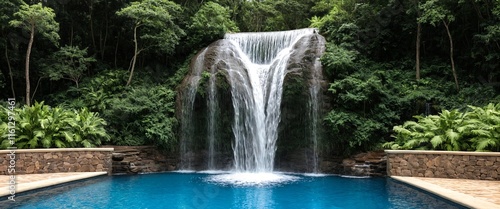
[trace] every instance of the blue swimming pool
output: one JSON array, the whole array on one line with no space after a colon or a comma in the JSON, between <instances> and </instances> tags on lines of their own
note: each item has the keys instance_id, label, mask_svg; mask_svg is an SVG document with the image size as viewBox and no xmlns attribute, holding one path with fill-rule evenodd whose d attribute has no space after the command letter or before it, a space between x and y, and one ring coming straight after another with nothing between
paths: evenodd
<instances>
[{"instance_id":1,"label":"blue swimming pool","mask_svg":"<svg viewBox=\"0 0 500 209\"><path fill-rule=\"evenodd\" d=\"M296 174L287 174L289 178L284 181L267 184L245 185L217 181L218 174L190 173L160 173L128 176L107 176L28 193L22 195L16 198L16 204L5 201L0 202L2 208L75 208L82 209L135 208L148 209L163 208L196 209L200 208L217 209L301 209L372 208L380 209L391 208L465 208L448 201L388 178L348 178L337 176L311 176Z\"/></svg>"}]
</instances>

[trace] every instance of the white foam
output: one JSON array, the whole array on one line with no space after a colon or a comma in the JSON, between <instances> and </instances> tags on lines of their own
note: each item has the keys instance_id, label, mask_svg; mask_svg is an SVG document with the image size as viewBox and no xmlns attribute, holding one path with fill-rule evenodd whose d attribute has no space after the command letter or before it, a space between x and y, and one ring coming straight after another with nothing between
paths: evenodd
<instances>
[{"instance_id":1,"label":"white foam","mask_svg":"<svg viewBox=\"0 0 500 209\"><path fill-rule=\"evenodd\" d=\"M315 173L303 173L302 175L310 177L320 177L331 176L331 174Z\"/></svg>"},{"instance_id":2,"label":"white foam","mask_svg":"<svg viewBox=\"0 0 500 209\"><path fill-rule=\"evenodd\" d=\"M216 170L202 170L204 171L199 171L196 173L209 174L222 174L227 173L230 171Z\"/></svg>"},{"instance_id":3,"label":"white foam","mask_svg":"<svg viewBox=\"0 0 500 209\"><path fill-rule=\"evenodd\" d=\"M371 178L371 176L356 176L346 175L342 175L339 177L348 178L360 178L358 179L365 178Z\"/></svg>"},{"instance_id":4,"label":"white foam","mask_svg":"<svg viewBox=\"0 0 500 209\"><path fill-rule=\"evenodd\" d=\"M240 186L262 186L275 185L287 183L299 180L300 178L296 176L287 175L276 173L231 173L227 174L223 174L210 176L206 178L207 181L213 183L225 185Z\"/></svg>"},{"instance_id":5,"label":"white foam","mask_svg":"<svg viewBox=\"0 0 500 209\"><path fill-rule=\"evenodd\" d=\"M193 170L177 170L172 172L179 173L194 173L197 171Z\"/></svg>"}]
</instances>

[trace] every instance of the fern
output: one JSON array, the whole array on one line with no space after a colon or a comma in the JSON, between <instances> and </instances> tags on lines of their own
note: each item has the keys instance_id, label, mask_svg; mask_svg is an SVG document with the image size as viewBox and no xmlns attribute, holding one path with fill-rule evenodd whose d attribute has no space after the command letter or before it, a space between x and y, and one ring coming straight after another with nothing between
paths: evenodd
<instances>
[{"instance_id":1,"label":"fern","mask_svg":"<svg viewBox=\"0 0 500 209\"><path fill-rule=\"evenodd\" d=\"M106 122L95 114L85 109L78 111L69 110L58 107L51 107L38 102L31 106L16 109L16 120L19 125L15 127L17 136L15 142L16 147L21 148L47 148L56 147L60 148L67 147L91 147L102 144L100 139L109 140L109 136L104 129ZM85 119L84 123L91 124L91 128L81 125L82 121L78 114L84 114L92 116ZM1 144L1 148L8 148L8 142L5 138ZM82 138L86 138L86 142L82 144ZM83 129L80 127L87 127Z\"/></svg>"},{"instance_id":2,"label":"fern","mask_svg":"<svg viewBox=\"0 0 500 209\"><path fill-rule=\"evenodd\" d=\"M409 121L404 123L403 126L394 126L393 131L398 134L394 137L397 139L393 142L384 143L384 147L394 149L431 149L457 151L462 150L468 150L483 151L487 150L496 151L500 151L500 104L489 104L484 107L479 107L469 106L470 111L465 112L461 112L457 110L444 110L438 115L433 115L426 117L416 116L417 121ZM428 147L429 142L432 146Z\"/></svg>"}]
</instances>

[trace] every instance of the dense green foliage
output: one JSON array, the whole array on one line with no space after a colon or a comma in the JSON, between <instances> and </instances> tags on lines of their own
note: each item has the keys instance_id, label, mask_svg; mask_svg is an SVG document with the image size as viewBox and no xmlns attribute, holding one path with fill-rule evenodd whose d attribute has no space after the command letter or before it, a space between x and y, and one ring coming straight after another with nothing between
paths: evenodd
<instances>
[{"instance_id":1,"label":"dense green foliage","mask_svg":"<svg viewBox=\"0 0 500 209\"><path fill-rule=\"evenodd\" d=\"M85 108L78 110L72 110L59 107L51 107L42 103L36 103L31 106L26 106L22 108L15 108L15 124L10 126L15 127L15 147L20 148L62 148L85 147L93 147L101 145L103 141L109 141L109 136L104 128L106 123L97 113L91 112ZM0 135L6 138L2 140L1 147L6 148L11 146L7 137L8 132L7 117L7 110L3 107L2 109L0 129Z\"/></svg>"},{"instance_id":2,"label":"dense green foliage","mask_svg":"<svg viewBox=\"0 0 500 209\"><path fill-rule=\"evenodd\" d=\"M218 39L222 38L226 32L238 32L239 30L235 23L230 18L230 14L228 9L214 2L207 2L192 16L191 21L192 22L188 29L189 29L190 33L191 46L195 46L201 43L209 43Z\"/></svg>"},{"instance_id":3,"label":"dense green foliage","mask_svg":"<svg viewBox=\"0 0 500 209\"><path fill-rule=\"evenodd\" d=\"M52 80L56 81L62 79L66 79L74 82L77 88L79 87L79 83L82 77L92 63L96 61L96 59L92 57L88 57L87 53L87 49L80 49L76 46L65 46L60 48L60 50L51 55L49 59L48 63L44 64L42 72L44 74Z\"/></svg>"},{"instance_id":4,"label":"dense green foliage","mask_svg":"<svg viewBox=\"0 0 500 209\"><path fill-rule=\"evenodd\" d=\"M470 111L462 112L455 110L450 111L444 110L438 115L430 115L425 117L417 116L418 121L409 121L400 126L394 127L396 141L384 143L384 147L395 149L423 149L457 151L500 151L500 104L490 104L482 108L480 107L470 106Z\"/></svg>"},{"instance_id":5,"label":"dense green foliage","mask_svg":"<svg viewBox=\"0 0 500 209\"><path fill-rule=\"evenodd\" d=\"M323 123L325 131L320 145L324 154L350 154L358 151L383 148L381 144L395 140L389 136L398 134L392 127L416 119L430 121L439 116L423 116L451 110L450 115L472 117L471 105L478 107L500 102L500 70L500 2L496 0L413 0L405 1L383 0L265 0L256 1L236 0L211 0L205 1L183 0L124 0L46 1L0 0L0 94L2 98L15 97L19 103L29 103L30 99L66 110L85 108L100 115L107 123L106 129L112 138L108 143L124 145L155 144L174 151L177 147L177 121L175 117L175 91L187 72L191 56L228 32L247 32L287 30L315 26L327 41L327 50L321 60L324 67L325 78L330 85L324 97L327 102ZM497 146L485 138L485 127L495 127L494 123L481 120L479 135L468 135L462 138L468 142L457 145L460 149L475 150L498 150ZM446 129L443 133L436 131L435 136L443 136L440 148L447 149ZM294 82L285 87L289 93L303 87ZM296 107L290 102L282 107L293 112ZM403 139L397 138L395 143L403 147ZM302 133L289 132L298 136Z\"/></svg>"},{"instance_id":6,"label":"dense green foliage","mask_svg":"<svg viewBox=\"0 0 500 209\"><path fill-rule=\"evenodd\" d=\"M500 50L492 32L498 24L498 9L500 5L498 1L379 1L349 1L321 0L312 9L319 14L311 19L311 26L318 27L329 43L325 54L322 59L326 74L331 83L329 90L332 94L332 110L326 116L324 122L329 134L323 142L323 152L347 154L361 150L379 149L383 143L394 140L389 137L394 133L393 126L412 120L413 116L422 117L426 114L433 114L445 109L457 109L464 110L469 105L482 106L492 102L499 102L498 65L492 63L490 59L498 61L497 54ZM495 150L491 146L486 149Z\"/></svg>"},{"instance_id":7,"label":"dense green foliage","mask_svg":"<svg viewBox=\"0 0 500 209\"><path fill-rule=\"evenodd\" d=\"M177 17L182 12L182 8L175 3L168 0L144 0L132 2L130 6L123 8L116 13L118 16L125 17L132 19L133 31L134 55L131 62L129 78L127 82L127 86L131 83L138 55L142 52L148 50L155 50L162 53L171 53L179 42L180 38L184 35L184 31L175 23Z\"/></svg>"}]
</instances>

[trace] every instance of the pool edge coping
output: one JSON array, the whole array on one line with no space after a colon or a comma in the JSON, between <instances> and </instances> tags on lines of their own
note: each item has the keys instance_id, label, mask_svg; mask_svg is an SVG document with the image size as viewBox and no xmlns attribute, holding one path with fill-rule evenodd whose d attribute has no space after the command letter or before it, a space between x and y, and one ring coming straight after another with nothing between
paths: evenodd
<instances>
[{"instance_id":1,"label":"pool edge coping","mask_svg":"<svg viewBox=\"0 0 500 209\"><path fill-rule=\"evenodd\" d=\"M405 183L436 195L456 203L466 207L480 209L500 209L500 205L480 199L474 197L470 195L464 194L463 193L444 188L440 186L430 183L421 180L413 177L394 176L390 176L390 178L394 179L401 182Z\"/></svg>"},{"instance_id":2,"label":"pool edge coping","mask_svg":"<svg viewBox=\"0 0 500 209\"><path fill-rule=\"evenodd\" d=\"M107 172L75 172L75 174L73 175L61 177L51 178L37 181L26 183L22 183L16 184L16 194L24 192L43 188L57 185L66 183L90 178L103 175L107 175ZM9 185L0 187L0 197L5 197L10 195ZM46 173L49 174L51 173ZM25 174L28 175L30 174Z\"/></svg>"}]
</instances>

